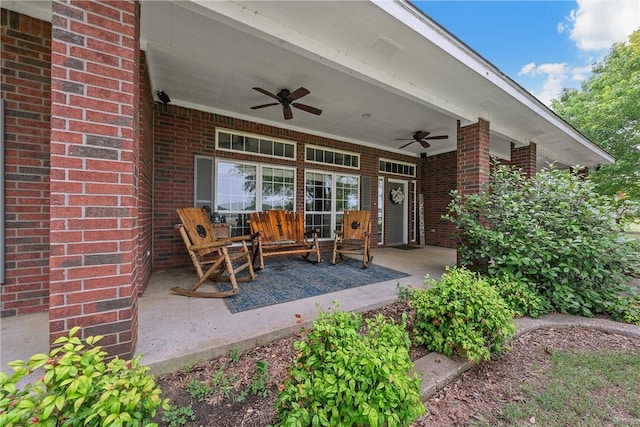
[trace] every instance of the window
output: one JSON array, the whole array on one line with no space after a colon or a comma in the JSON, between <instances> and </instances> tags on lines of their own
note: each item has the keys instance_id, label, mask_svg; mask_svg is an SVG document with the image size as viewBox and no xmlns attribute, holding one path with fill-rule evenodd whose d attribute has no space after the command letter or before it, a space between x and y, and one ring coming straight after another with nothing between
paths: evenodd
<instances>
[{"instance_id":1,"label":"window","mask_svg":"<svg viewBox=\"0 0 640 427\"><path fill-rule=\"evenodd\" d=\"M216 165L216 184L215 201L216 211L225 217L224 219L232 225L232 235L239 235L249 234L249 228L247 218L249 212L273 209L293 210L295 205L295 169L263 165L252 164L219 160Z\"/></svg>"},{"instance_id":2,"label":"window","mask_svg":"<svg viewBox=\"0 0 640 427\"><path fill-rule=\"evenodd\" d=\"M296 148L296 143L292 141L276 140L272 138L267 138L257 135L247 134L234 131L217 129L216 134L217 148L226 151L237 151L264 156L290 159L295 160L296 156L295 150Z\"/></svg>"},{"instance_id":3,"label":"window","mask_svg":"<svg viewBox=\"0 0 640 427\"><path fill-rule=\"evenodd\" d=\"M406 163L392 160L384 159L381 158L379 161L379 171L382 172L412 177L415 177L416 173L416 168L415 164Z\"/></svg>"},{"instance_id":4,"label":"window","mask_svg":"<svg viewBox=\"0 0 640 427\"><path fill-rule=\"evenodd\" d=\"M307 171L305 186L305 218L306 226L320 229L319 238L332 238L332 232L341 224L343 211L358 209L359 205L359 177L355 176L333 173Z\"/></svg>"},{"instance_id":5,"label":"window","mask_svg":"<svg viewBox=\"0 0 640 427\"><path fill-rule=\"evenodd\" d=\"M308 162L315 163L328 164L347 167L357 169L359 169L359 164L360 156L358 153L354 153L343 151L339 151L317 146L310 145L306 145L305 150L305 160Z\"/></svg>"}]
</instances>

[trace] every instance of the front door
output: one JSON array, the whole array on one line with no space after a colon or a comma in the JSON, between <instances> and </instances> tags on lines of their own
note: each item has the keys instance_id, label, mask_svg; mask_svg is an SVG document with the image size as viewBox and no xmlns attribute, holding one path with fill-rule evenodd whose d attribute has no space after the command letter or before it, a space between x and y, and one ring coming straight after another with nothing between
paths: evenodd
<instances>
[{"instance_id":1,"label":"front door","mask_svg":"<svg viewBox=\"0 0 640 427\"><path fill-rule=\"evenodd\" d=\"M387 227L388 237L388 244L391 245L407 244L407 218L408 216L407 181L389 179L387 187L388 207L388 223Z\"/></svg>"}]
</instances>

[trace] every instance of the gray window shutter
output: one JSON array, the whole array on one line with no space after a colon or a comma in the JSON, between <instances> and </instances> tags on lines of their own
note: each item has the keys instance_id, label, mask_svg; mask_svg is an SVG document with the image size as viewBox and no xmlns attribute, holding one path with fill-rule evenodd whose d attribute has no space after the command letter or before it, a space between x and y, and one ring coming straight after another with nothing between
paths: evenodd
<instances>
[{"instance_id":1,"label":"gray window shutter","mask_svg":"<svg viewBox=\"0 0 640 427\"><path fill-rule=\"evenodd\" d=\"M214 209L214 160L212 157L198 156L194 156L194 206L199 207L208 206L213 213Z\"/></svg>"}]
</instances>

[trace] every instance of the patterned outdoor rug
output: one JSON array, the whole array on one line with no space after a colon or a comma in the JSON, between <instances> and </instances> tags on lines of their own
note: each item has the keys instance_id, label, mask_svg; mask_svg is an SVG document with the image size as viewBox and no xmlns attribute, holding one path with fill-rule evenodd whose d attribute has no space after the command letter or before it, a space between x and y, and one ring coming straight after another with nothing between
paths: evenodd
<instances>
[{"instance_id":1,"label":"patterned outdoor rug","mask_svg":"<svg viewBox=\"0 0 640 427\"><path fill-rule=\"evenodd\" d=\"M422 248L420 247L422 246L416 245L400 244L402 245L395 245L390 247L403 250L410 250Z\"/></svg>"},{"instance_id":2,"label":"patterned outdoor rug","mask_svg":"<svg viewBox=\"0 0 640 427\"><path fill-rule=\"evenodd\" d=\"M336 265L331 264L330 255L324 257L323 262L315 264L304 261L299 256L279 257L270 257L265 260L265 269L257 272L257 278L251 282L239 282L240 293L224 299L230 311L234 313L276 304L352 288L410 276L405 273L373 264L368 269L363 269L361 260L347 258ZM220 282L219 287L223 288L228 285Z\"/></svg>"}]
</instances>

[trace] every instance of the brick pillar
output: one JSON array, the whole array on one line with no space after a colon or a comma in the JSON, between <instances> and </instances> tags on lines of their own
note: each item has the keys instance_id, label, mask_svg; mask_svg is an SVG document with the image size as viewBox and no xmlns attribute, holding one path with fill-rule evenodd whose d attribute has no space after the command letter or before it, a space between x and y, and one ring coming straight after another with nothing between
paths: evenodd
<instances>
[{"instance_id":1,"label":"brick pillar","mask_svg":"<svg viewBox=\"0 0 640 427\"><path fill-rule=\"evenodd\" d=\"M137 219L137 188L138 142L137 129L139 46L139 5L134 1L101 2L53 0L52 5L52 39L51 173L50 292L49 324L51 341L77 325L82 326L83 336L103 335L102 346L109 354L128 358L134 353L137 337Z\"/></svg>"},{"instance_id":2,"label":"brick pillar","mask_svg":"<svg viewBox=\"0 0 640 427\"><path fill-rule=\"evenodd\" d=\"M515 148L514 143L511 143L511 159L510 164L521 170L525 175L527 177L531 179L535 176L537 168L537 147L535 143L531 142L529 145Z\"/></svg>"},{"instance_id":3,"label":"brick pillar","mask_svg":"<svg viewBox=\"0 0 640 427\"><path fill-rule=\"evenodd\" d=\"M463 127L458 125L457 138L457 173L456 186L458 191L462 194L468 194L479 193L483 191L484 185L489 179L490 164L489 127L489 122L481 119L477 123Z\"/></svg>"},{"instance_id":4,"label":"brick pillar","mask_svg":"<svg viewBox=\"0 0 640 427\"><path fill-rule=\"evenodd\" d=\"M488 181L490 172L490 147L489 122L479 118L478 123L462 127L458 123L457 136L457 163L456 188L463 195L482 193L485 185ZM457 255L457 264L462 266L459 252Z\"/></svg>"}]
</instances>

